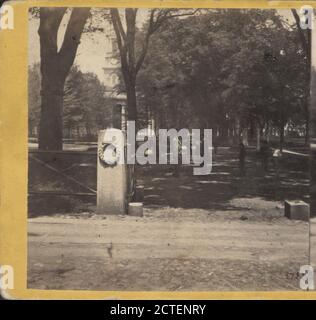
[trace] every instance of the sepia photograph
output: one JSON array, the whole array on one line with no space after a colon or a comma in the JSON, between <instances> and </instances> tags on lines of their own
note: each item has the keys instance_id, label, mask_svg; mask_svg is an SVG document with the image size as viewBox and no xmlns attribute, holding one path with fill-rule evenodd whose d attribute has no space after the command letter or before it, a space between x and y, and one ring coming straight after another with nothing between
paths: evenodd
<instances>
[{"instance_id":1,"label":"sepia photograph","mask_svg":"<svg viewBox=\"0 0 316 320\"><path fill-rule=\"evenodd\" d=\"M310 84L312 59L311 28L302 28L301 10L297 9L230 9L34 7L28 11L28 171L27 289L57 290L193 292L228 291L300 291L301 267L309 264L310 173L311 113Z\"/></svg>"}]
</instances>

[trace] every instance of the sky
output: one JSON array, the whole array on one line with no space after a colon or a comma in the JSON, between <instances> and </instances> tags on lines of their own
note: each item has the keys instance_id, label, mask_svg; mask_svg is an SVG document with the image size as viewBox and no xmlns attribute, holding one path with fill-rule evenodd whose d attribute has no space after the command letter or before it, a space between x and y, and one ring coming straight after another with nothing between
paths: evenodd
<instances>
[{"instance_id":1,"label":"sky","mask_svg":"<svg viewBox=\"0 0 316 320\"><path fill-rule=\"evenodd\" d=\"M81 41L83 45L79 45L75 60L75 62L83 72L92 72L96 74L103 83L104 81L104 76L103 67L105 67L105 54L108 50L106 42L105 33L97 32L92 35L87 33L82 34ZM30 66L40 61L40 51L38 31L39 23L39 19L37 18L30 17L29 22L29 64ZM69 17L69 11L62 21L58 36L58 46L60 47ZM137 24L140 28L146 19L148 13L148 9L139 9L137 15ZM105 30L109 30L110 24L105 20L98 26Z\"/></svg>"},{"instance_id":2,"label":"sky","mask_svg":"<svg viewBox=\"0 0 316 320\"><path fill-rule=\"evenodd\" d=\"M106 42L106 38L104 33L99 32L93 34L83 33L81 40L81 45L79 45L76 57L74 63L84 72L93 72L99 77L100 81L104 82L104 73L103 69L105 66L105 54L108 50ZM40 51L38 31L39 23L39 19L37 18L30 17L29 22L29 66L40 61ZM58 44L60 47L65 30L66 24L69 18L69 14L66 14L61 24L58 35ZM138 9L137 22L139 28L143 24L146 19L148 13L148 9ZM279 13L292 22L293 20L290 10L279 10ZM104 20L100 26L108 30L110 26L109 23Z\"/></svg>"}]
</instances>

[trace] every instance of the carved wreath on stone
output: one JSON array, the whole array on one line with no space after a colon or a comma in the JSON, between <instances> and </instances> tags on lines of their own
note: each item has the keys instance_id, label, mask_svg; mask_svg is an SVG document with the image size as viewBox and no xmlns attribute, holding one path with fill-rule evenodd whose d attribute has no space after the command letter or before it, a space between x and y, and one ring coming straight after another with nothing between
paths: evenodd
<instances>
[{"instance_id":1,"label":"carved wreath on stone","mask_svg":"<svg viewBox=\"0 0 316 320\"><path fill-rule=\"evenodd\" d=\"M104 141L98 149L98 154L100 161L104 164L111 166L115 166L118 162L120 158L120 153L118 149L114 144L110 143L104 143Z\"/></svg>"}]
</instances>

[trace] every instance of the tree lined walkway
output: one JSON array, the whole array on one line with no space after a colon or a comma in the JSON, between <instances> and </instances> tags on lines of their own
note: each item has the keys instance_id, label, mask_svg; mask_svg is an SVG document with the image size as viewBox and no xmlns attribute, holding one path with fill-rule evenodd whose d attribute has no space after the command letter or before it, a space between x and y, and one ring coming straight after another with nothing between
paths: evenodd
<instances>
[{"instance_id":1,"label":"tree lined walkway","mask_svg":"<svg viewBox=\"0 0 316 320\"><path fill-rule=\"evenodd\" d=\"M213 167L211 175L201 176L194 176L192 173L193 168L190 166L181 166L180 177L173 177L172 172L172 168L165 165L156 165L141 167L141 176L138 182L144 185L145 194L144 201L146 206L165 206L185 208L198 208L212 210L242 210L245 208L238 206L238 199L242 199L249 204L252 203L255 207L259 197L263 202L276 201L275 206L281 206L284 199L299 199L308 201L309 193L309 173L308 158L290 154L284 154L280 164L280 168L279 179L276 181L274 165L270 160L267 173L263 170L260 159L257 153L253 148L247 149L247 153L245 167L246 173L244 177L240 175L238 156L238 149L226 147L224 148L219 148L218 154L213 158Z\"/></svg>"}]
</instances>

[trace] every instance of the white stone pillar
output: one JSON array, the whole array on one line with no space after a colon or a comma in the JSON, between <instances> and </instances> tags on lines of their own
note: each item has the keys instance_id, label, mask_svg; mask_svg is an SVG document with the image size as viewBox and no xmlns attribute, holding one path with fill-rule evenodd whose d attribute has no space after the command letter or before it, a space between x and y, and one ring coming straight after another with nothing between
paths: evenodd
<instances>
[{"instance_id":1,"label":"white stone pillar","mask_svg":"<svg viewBox=\"0 0 316 320\"><path fill-rule=\"evenodd\" d=\"M121 130L110 128L112 129L100 130L98 137L97 176L97 214L106 214L121 215L126 214L127 208L127 186L126 165L124 162L125 157L124 152L124 136ZM105 162L105 160L109 160L110 164Z\"/></svg>"}]
</instances>

